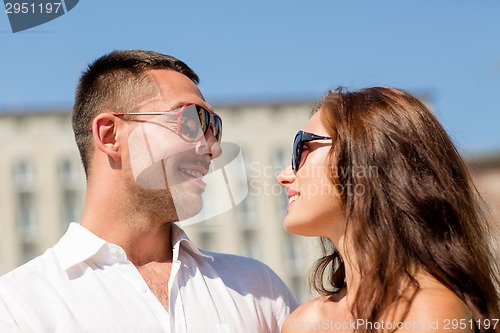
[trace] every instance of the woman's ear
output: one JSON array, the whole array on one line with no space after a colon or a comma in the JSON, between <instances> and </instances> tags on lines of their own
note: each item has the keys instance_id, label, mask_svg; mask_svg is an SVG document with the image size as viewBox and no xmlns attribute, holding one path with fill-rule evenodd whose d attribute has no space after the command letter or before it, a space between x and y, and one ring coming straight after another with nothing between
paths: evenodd
<instances>
[{"instance_id":1,"label":"woman's ear","mask_svg":"<svg viewBox=\"0 0 500 333\"><path fill-rule=\"evenodd\" d=\"M118 137L117 124L116 122L117 118L113 114L109 113L102 113L94 118L92 125L93 140L97 148L106 154L112 159L116 161L119 161L121 157L120 148Z\"/></svg>"}]
</instances>

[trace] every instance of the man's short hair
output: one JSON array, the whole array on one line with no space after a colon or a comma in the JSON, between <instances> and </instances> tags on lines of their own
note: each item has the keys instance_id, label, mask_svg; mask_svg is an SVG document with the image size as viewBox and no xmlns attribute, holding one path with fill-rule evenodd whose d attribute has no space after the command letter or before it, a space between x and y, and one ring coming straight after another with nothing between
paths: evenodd
<instances>
[{"instance_id":1,"label":"man's short hair","mask_svg":"<svg viewBox=\"0 0 500 333\"><path fill-rule=\"evenodd\" d=\"M198 85L199 79L196 73L183 62L174 57L151 51L137 50L117 50L103 56L92 63L82 75L77 86L72 118L72 122L75 138L87 178L90 172L89 160L93 150L91 128L93 120L97 115L103 112L130 112L135 105L158 92L156 81L150 76L145 74L146 71L158 69L172 70L183 74Z\"/></svg>"}]
</instances>

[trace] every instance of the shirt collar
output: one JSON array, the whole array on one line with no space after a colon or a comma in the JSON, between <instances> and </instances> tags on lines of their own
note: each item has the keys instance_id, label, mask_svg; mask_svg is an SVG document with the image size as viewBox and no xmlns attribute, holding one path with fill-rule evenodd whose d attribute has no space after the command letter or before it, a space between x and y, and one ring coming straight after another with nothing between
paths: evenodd
<instances>
[{"instance_id":1,"label":"shirt collar","mask_svg":"<svg viewBox=\"0 0 500 333\"><path fill-rule=\"evenodd\" d=\"M100 238L84 227L77 223L70 223L69 227L66 233L54 247L55 253L59 260L62 269L66 271L72 267L89 259L96 257L103 259L109 255L100 255L102 250L113 251L113 249L123 250L118 246L108 242ZM202 256L214 260L213 257L200 251L180 227L173 223L171 231L171 235L173 250L173 260L179 260L179 252L181 247L192 254ZM109 258L103 261L109 262Z\"/></svg>"},{"instance_id":2,"label":"shirt collar","mask_svg":"<svg viewBox=\"0 0 500 333\"><path fill-rule=\"evenodd\" d=\"M182 243L186 249L193 254L205 257L211 259L213 262L214 258L213 257L203 252L196 246L194 242L190 240L182 228L180 228L177 224L173 223L171 231L171 235L173 250L173 260L179 260L179 251Z\"/></svg>"},{"instance_id":3,"label":"shirt collar","mask_svg":"<svg viewBox=\"0 0 500 333\"><path fill-rule=\"evenodd\" d=\"M70 268L89 259L98 253L98 252L109 243L98 237L81 225L73 222L74 223L70 223L69 227L66 233L54 247L54 250L60 262L62 269L66 271Z\"/></svg>"}]
</instances>

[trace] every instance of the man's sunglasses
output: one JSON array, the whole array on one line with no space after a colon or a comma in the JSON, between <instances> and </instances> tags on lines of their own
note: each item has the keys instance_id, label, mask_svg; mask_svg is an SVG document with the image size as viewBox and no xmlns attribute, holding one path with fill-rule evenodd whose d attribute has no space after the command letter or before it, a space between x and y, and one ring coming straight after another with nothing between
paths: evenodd
<instances>
[{"instance_id":1,"label":"man's sunglasses","mask_svg":"<svg viewBox=\"0 0 500 333\"><path fill-rule=\"evenodd\" d=\"M222 135L222 122L221 117L212 111L210 111L199 105L192 103L187 103L180 108L172 111L158 112L141 112L119 113L113 113L113 115L118 117L127 116L159 115L177 118L177 133L184 141L193 142L200 140L203 135L210 129L211 129L215 138L220 142Z\"/></svg>"},{"instance_id":2,"label":"man's sunglasses","mask_svg":"<svg viewBox=\"0 0 500 333\"><path fill-rule=\"evenodd\" d=\"M321 136L311 133L300 130L296 135L294 139L293 145L292 166L292 170L296 173L300 166L302 155L304 144L305 142L309 142L319 140L326 140L331 139L331 137Z\"/></svg>"}]
</instances>

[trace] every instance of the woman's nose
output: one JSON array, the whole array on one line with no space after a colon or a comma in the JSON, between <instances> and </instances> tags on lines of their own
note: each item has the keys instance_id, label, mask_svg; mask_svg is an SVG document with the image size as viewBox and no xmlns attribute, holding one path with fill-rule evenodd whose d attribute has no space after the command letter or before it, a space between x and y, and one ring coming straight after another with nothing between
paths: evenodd
<instances>
[{"instance_id":1,"label":"woman's nose","mask_svg":"<svg viewBox=\"0 0 500 333\"><path fill-rule=\"evenodd\" d=\"M290 165L284 169L278 174L277 179L278 183L283 186L285 187L289 187L295 180L295 175L292 169L291 165Z\"/></svg>"}]
</instances>

